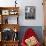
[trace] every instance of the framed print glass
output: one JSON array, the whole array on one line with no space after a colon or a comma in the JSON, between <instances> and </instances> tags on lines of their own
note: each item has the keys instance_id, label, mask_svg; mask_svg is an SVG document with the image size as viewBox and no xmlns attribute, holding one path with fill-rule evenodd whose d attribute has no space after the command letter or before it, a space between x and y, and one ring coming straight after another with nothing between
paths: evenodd
<instances>
[{"instance_id":1,"label":"framed print glass","mask_svg":"<svg viewBox=\"0 0 46 46\"><path fill-rule=\"evenodd\" d=\"M25 19L35 19L35 16L36 10L35 6L26 6L25 9Z\"/></svg>"}]
</instances>

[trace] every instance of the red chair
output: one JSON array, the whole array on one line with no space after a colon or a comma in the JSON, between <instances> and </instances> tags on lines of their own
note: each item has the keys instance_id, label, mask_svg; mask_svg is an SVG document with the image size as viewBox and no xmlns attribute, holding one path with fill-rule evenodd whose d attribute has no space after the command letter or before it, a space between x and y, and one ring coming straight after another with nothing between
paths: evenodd
<instances>
[{"instance_id":1,"label":"red chair","mask_svg":"<svg viewBox=\"0 0 46 46\"><path fill-rule=\"evenodd\" d=\"M25 33L24 37L22 39L21 46L27 46L25 42L25 40L33 36L37 39L37 35L36 34L33 30L33 29L30 28L28 29L27 30ZM41 46L40 42L37 40L38 41L36 45L34 46Z\"/></svg>"}]
</instances>

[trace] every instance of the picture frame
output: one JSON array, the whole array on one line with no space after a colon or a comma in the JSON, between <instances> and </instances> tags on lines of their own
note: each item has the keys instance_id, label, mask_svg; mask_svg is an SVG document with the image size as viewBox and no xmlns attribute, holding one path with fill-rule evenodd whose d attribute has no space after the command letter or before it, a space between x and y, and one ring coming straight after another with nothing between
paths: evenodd
<instances>
[{"instance_id":1,"label":"picture frame","mask_svg":"<svg viewBox=\"0 0 46 46\"><path fill-rule=\"evenodd\" d=\"M26 6L25 9L25 19L35 19L36 11L36 10L35 6Z\"/></svg>"}]
</instances>

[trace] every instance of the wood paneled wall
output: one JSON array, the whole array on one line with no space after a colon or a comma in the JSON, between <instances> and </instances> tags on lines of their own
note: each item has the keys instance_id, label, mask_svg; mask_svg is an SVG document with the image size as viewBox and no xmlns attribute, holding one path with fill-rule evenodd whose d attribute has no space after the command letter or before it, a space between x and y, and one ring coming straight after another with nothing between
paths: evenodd
<instances>
[{"instance_id":1,"label":"wood paneled wall","mask_svg":"<svg viewBox=\"0 0 46 46\"><path fill-rule=\"evenodd\" d=\"M46 26L46 0L43 0L43 4L44 12L44 26Z\"/></svg>"},{"instance_id":2,"label":"wood paneled wall","mask_svg":"<svg viewBox=\"0 0 46 46\"><path fill-rule=\"evenodd\" d=\"M44 16L44 42L45 46L46 46L46 0L43 0L43 4Z\"/></svg>"}]
</instances>

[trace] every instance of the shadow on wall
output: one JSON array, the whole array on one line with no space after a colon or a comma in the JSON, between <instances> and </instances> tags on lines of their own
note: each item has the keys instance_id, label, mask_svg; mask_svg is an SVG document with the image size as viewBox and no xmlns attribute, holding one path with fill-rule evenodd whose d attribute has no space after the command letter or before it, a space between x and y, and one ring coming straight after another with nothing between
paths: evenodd
<instances>
[{"instance_id":1,"label":"shadow on wall","mask_svg":"<svg viewBox=\"0 0 46 46\"><path fill-rule=\"evenodd\" d=\"M33 32L36 32L38 38L41 43L43 43L43 33L42 26L21 26L20 29L19 35L20 43L22 39L26 30L29 28L31 28L35 31Z\"/></svg>"}]
</instances>

